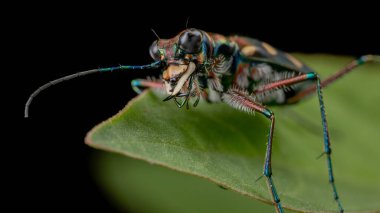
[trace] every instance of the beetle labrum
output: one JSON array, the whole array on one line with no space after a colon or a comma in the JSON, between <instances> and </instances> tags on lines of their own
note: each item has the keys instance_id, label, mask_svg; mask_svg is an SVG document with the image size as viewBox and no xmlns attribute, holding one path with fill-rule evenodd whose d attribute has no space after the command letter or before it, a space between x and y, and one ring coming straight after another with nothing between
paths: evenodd
<instances>
[{"instance_id":1,"label":"beetle labrum","mask_svg":"<svg viewBox=\"0 0 380 213\"><path fill-rule=\"evenodd\" d=\"M156 80L137 79L132 81L132 87L137 93L141 93L141 88L161 88L169 95L163 101L173 100L180 109L184 106L189 107L191 98L195 99L192 105L196 108L201 96L211 103L222 101L239 110L260 113L270 120L270 125L265 159L262 177L265 177L277 212L284 212L273 181L271 164L272 148L272 142L275 126L275 114L266 106L275 105L283 105L296 103L317 91L321 115L324 144L324 150L322 154L326 155L328 168L329 180L339 211L343 213L343 208L335 185L332 167L330 141L326 116L322 93L322 88L330 84L359 66L368 62L380 61L379 56L371 55L365 55L353 61L339 71L322 81L315 71L289 54L281 51L264 42L251 38L235 36L226 37L222 35L213 33L207 33L201 30L190 28L181 32L172 39L159 39L153 42L150 48L150 54L154 61L150 64L139 66L128 66L122 65L114 67L94 69L81 72L54 80L38 88L29 98L25 106L25 117L29 117L29 106L33 99L38 93L52 85L81 76L99 72L107 72L117 70L140 69L162 69L162 79Z\"/></svg>"}]
</instances>

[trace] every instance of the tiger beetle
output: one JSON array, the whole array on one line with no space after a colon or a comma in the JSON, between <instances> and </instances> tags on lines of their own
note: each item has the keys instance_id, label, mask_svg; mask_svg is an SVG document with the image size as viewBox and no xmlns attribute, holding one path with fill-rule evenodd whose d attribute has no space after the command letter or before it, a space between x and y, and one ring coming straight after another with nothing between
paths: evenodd
<instances>
[{"instance_id":1,"label":"tiger beetle","mask_svg":"<svg viewBox=\"0 0 380 213\"><path fill-rule=\"evenodd\" d=\"M194 99L193 107L197 107L201 95L208 103L223 102L241 111L262 113L270 122L270 126L262 177L265 177L276 212L284 212L272 176L272 145L275 123L275 114L266 106L293 104L316 92L318 97L322 123L324 146L323 154L327 159L328 178L332 188L333 196L338 206L339 212L344 212L338 193L334 179L332 166L330 140L322 92L323 88L350 72L355 68L366 63L380 60L380 56L366 55L354 60L342 69L322 81L318 74L312 69L289 54L279 50L264 42L249 37L233 36L229 37L192 28L187 28L172 39L158 39L151 45L149 50L154 62L150 64L139 66L122 65L113 67L88 70L60 78L43 85L31 94L25 106L25 117L29 117L29 107L34 97L43 90L55 84L81 76L101 72L109 72L117 70L156 69L162 70L162 79L136 79L131 82L133 88L137 93L141 93L143 88L159 88L165 90L168 96L162 101L174 100L175 104L181 109L185 104L188 109L190 98Z\"/></svg>"}]
</instances>

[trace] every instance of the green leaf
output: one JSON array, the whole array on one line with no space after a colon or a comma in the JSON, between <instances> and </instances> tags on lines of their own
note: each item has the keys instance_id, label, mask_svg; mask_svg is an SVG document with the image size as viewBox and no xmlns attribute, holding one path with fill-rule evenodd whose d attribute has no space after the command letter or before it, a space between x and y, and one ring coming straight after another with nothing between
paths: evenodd
<instances>
[{"instance_id":1,"label":"green leaf","mask_svg":"<svg viewBox=\"0 0 380 213\"><path fill-rule=\"evenodd\" d=\"M129 212L147 213L151 212L158 213L176 213L213 212L224 213L269 212L273 212L273 207L258 201L249 198L228 190L223 190L215 184L203 179L181 173L159 166L149 164L145 162L124 157L113 153L99 152L94 155L92 167L96 181L100 183L106 196L113 205L121 210Z\"/></svg>"},{"instance_id":2,"label":"green leaf","mask_svg":"<svg viewBox=\"0 0 380 213\"><path fill-rule=\"evenodd\" d=\"M224 104L208 104L202 101L197 108L179 109L172 103L163 102L161 97L150 91L144 93L129 103L127 107L115 116L96 127L88 135L86 141L90 146L115 152L187 173L205 178L229 189L265 202L271 203L271 198L264 179L254 182L262 173L269 121L259 114L252 116L235 110ZM380 172L378 168L380 145L379 140L380 134L378 130L380 119L378 108L380 101L380 93L377 92L380 66L372 64L361 67L324 90L324 96L332 143L332 156L335 179L343 206L347 211L380 211L380 183ZM276 122L272 162L274 180L284 208L300 211L337 211L337 206L332 196L331 187L328 182L326 163L324 156L320 160L315 159L323 150L323 140L321 122L317 98L314 96L296 105L284 107L271 107L276 115ZM327 55L296 55L320 73L322 78L340 69L353 58Z\"/></svg>"}]
</instances>

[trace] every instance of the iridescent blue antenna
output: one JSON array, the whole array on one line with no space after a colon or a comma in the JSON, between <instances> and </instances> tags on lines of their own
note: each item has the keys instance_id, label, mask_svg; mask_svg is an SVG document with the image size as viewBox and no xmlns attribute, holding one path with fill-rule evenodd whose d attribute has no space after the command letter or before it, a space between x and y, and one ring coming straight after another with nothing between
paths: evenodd
<instances>
[{"instance_id":1,"label":"iridescent blue antenna","mask_svg":"<svg viewBox=\"0 0 380 213\"><path fill-rule=\"evenodd\" d=\"M161 61L157 61L147 65L137 66L120 65L120 66L105 68L94 69L80 72L57 79L49 82L40 87L31 94L28 99L25 105L24 113L24 117L27 118L29 117L29 106L31 103L34 97L35 97L42 91L53 85L69 80L73 79L77 77L83 76L99 72L111 72L117 70L122 70L133 69L131 70L138 69L152 69L160 67Z\"/></svg>"}]
</instances>

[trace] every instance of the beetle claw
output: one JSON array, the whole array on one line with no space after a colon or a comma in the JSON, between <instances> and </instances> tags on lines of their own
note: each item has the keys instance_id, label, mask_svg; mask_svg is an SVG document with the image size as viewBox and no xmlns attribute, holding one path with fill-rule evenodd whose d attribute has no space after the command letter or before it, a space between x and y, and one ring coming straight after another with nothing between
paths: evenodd
<instances>
[{"instance_id":1,"label":"beetle claw","mask_svg":"<svg viewBox=\"0 0 380 213\"><path fill-rule=\"evenodd\" d=\"M187 93L180 93L175 96L177 97L184 97L190 95Z\"/></svg>"},{"instance_id":2,"label":"beetle claw","mask_svg":"<svg viewBox=\"0 0 380 213\"><path fill-rule=\"evenodd\" d=\"M170 95L163 100L163 101L167 101L173 98L175 96L172 95Z\"/></svg>"}]
</instances>

